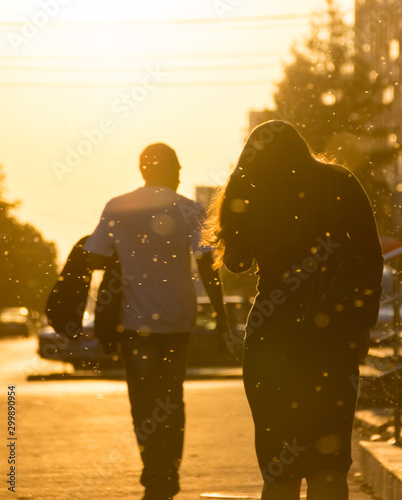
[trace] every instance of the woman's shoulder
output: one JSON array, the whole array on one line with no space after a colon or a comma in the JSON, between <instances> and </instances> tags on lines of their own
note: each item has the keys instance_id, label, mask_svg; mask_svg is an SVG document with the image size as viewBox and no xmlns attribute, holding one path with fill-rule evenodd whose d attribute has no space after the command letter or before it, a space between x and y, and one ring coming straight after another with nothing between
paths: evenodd
<instances>
[{"instance_id":1,"label":"woman's shoulder","mask_svg":"<svg viewBox=\"0 0 402 500\"><path fill-rule=\"evenodd\" d=\"M321 177L328 179L329 182L334 182L343 184L347 185L360 184L356 177L351 170L346 167L339 164L329 163L318 161L316 164Z\"/></svg>"},{"instance_id":2,"label":"woman's shoulder","mask_svg":"<svg viewBox=\"0 0 402 500\"><path fill-rule=\"evenodd\" d=\"M346 176L353 175L353 174L350 169L349 169L345 166L339 164L333 163L327 163L323 161L316 161L315 163L318 169L322 172L327 172L329 176L330 175L337 176Z\"/></svg>"},{"instance_id":3,"label":"woman's shoulder","mask_svg":"<svg viewBox=\"0 0 402 500\"><path fill-rule=\"evenodd\" d=\"M367 194L363 186L353 172L346 167L338 164L327 164L320 162L318 166L320 172L319 179L319 185L324 187L324 191L330 199L334 195L338 201L342 199L347 203L353 202L356 203L358 199L362 199L367 197Z\"/></svg>"}]
</instances>

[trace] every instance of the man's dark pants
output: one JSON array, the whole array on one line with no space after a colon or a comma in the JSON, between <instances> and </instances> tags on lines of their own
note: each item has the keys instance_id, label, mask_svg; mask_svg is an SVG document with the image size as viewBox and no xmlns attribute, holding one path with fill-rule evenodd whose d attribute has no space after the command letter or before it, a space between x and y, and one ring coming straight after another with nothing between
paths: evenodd
<instances>
[{"instance_id":1,"label":"man's dark pants","mask_svg":"<svg viewBox=\"0 0 402 500\"><path fill-rule=\"evenodd\" d=\"M164 497L172 496L179 491L179 478L178 471L182 457L185 419L184 412L183 387L190 333L172 333L167 334L155 333L146 335L133 331L126 330L122 336L121 345L121 352L126 371L126 375L134 427L144 467L140 481L146 487L146 492Z\"/></svg>"}]
</instances>

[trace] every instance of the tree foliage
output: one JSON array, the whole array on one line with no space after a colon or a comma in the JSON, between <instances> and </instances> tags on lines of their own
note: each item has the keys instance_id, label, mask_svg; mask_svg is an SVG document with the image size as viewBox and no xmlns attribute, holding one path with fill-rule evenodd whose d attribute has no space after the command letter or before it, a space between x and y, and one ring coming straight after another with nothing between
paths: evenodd
<instances>
[{"instance_id":1,"label":"tree foliage","mask_svg":"<svg viewBox=\"0 0 402 500\"><path fill-rule=\"evenodd\" d=\"M56 249L54 244L44 240L40 232L30 224L20 222L13 214L19 203L10 203L4 199L4 175L0 169L0 253L2 257L0 261L0 308L7 307L25 307L32 311L43 312L47 297L57 278L56 265Z\"/></svg>"},{"instance_id":2,"label":"tree foliage","mask_svg":"<svg viewBox=\"0 0 402 500\"><path fill-rule=\"evenodd\" d=\"M326 0L326 12L313 15L308 37L301 43L295 44L292 49L292 62L284 68L284 77L277 85L277 90L274 96L277 116L295 125L316 153L329 153L331 159L347 164L355 173L367 191L377 215L377 221L383 234L391 230L391 216L392 210L391 191L383 173L383 164L389 163L395 151L391 148L373 154L371 145L375 134L388 135L389 131L375 128L376 117L380 116L386 106L382 101L382 95L389 82L382 80L355 48L353 27L345 23L344 17L337 8L333 0Z\"/></svg>"},{"instance_id":3,"label":"tree foliage","mask_svg":"<svg viewBox=\"0 0 402 500\"><path fill-rule=\"evenodd\" d=\"M359 138L368 134L373 127L373 117L383 110L382 95L386 83L377 78L365 60L354 48L354 28L345 23L343 15L337 10L333 0L327 0L327 11L313 16L308 37L304 43L295 44L292 49L293 60L285 69L285 76L277 86L277 91L274 98L277 109L283 118L304 129L304 135L315 151L320 152L327 150L333 136L342 132L353 133Z\"/></svg>"}]
</instances>

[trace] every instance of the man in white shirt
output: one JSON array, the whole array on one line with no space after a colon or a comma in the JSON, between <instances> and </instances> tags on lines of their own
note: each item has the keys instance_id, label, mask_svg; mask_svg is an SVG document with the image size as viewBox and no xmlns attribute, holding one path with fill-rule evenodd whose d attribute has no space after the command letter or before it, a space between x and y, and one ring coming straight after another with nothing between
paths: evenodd
<instances>
[{"instance_id":1,"label":"man in white shirt","mask_svg":"<svg viewBox=\"0 0 402 500\"><path fill-rule=\"evenodd\" d=\"M174 150L162 143L149 145L140 156L140 170L145 181L145 186L111 200L106 205L97 228L85 244L93 268L103 268L105 259L117 252L121 267L123 286L120 314L121 351L126 370L128 389L135 431L144 467L140 481L145 487L144 500L169 500L180 490L178 471L182 457L184 428L183 381L190 333L194 326L196 311L196 297L191 270L191 250L195 255L200 275L216 313L217 332L224 336L230 328L222 298L222 291L218 272L213 270L212 249L201 242L201 226L204 213L202 206L176 193L179 183L180 164Z\"/></svg>"}]
</instances>

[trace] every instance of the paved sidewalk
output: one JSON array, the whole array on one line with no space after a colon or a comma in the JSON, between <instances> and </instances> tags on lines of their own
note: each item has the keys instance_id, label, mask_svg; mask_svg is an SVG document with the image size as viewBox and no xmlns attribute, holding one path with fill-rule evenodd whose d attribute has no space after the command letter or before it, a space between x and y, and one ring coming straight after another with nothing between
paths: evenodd
<instances>
[{"instance_id":1,"label":"paved sidewalk","mask_svg":"<svg viewBox=\"0 0 402 500\"><path fill-rule=\"evenodd\" d=\"M6 482L7 463L5 398L1 397L0 417L4 423L1 427L0 469L2 481L0 485L0 498L26 500L103 500L142 499L142 488L138 481L141 465L133 433L125 383L121 381L53 381L20 383L17 387L17 493L8 493ZM216 492L229 495L243 495L249 498L259 498L262 484L254 451L252 421L240 379L215 381L188 381L185 387L187 420L185 452L181 474L182 491L175 500L196 500L202 498L199 494ZM363 492L359 481L360 473L358 464L354 464L350 478L351 500L370 500L370 496Z\"/></svg>"}]
</instances>

